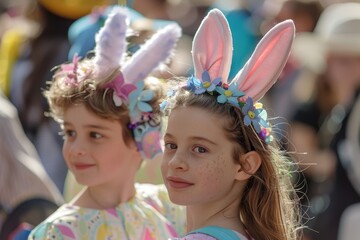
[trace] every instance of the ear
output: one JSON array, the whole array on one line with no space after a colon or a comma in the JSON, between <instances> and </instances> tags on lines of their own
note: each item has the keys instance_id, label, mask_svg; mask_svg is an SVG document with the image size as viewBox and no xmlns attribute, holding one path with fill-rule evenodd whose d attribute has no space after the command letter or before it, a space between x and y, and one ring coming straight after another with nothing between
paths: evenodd
<instances>
[{"instance_id":1,"label":"ear","mask_svg":"<svg viewBox=\"0 0 360 240\"><path fill-rule=\"evenodd\" d=\"M240 159L241 165L238 170L236 176L235 180L243 181L249 179L252 175L256 173L256 172L259 168L262 162L262 160L259 154L255 151L250 151L250 152L243 154L239 155Z\"/></svg>"},{"instance_id":2,"label":"ear","mask_svg":"<svg viewBox=\"0 0 360 240\"><path fill-rule=\"evenodd\" d=\"M243 68L240 70L231 83L237 82L239 90L243 91L247 96L252 98L254 102L260 100L265 93L270 89L272 85L276 82L286 63L290 53L291 47L295 33L295 27L292 20L286 20L273 27L262 39L258 44L252 55Z\"/></svg>"},{"instance_id":3,"label":"ear","mask_svg":"<svg viewBox=\"0 0 360 240\"><path fill-rule=\"evenodd\" d=\"M209 71L210 79L212 80L220 76L223 83L227 83L229 73L232 59L232 36L226 19L222 12L213 8L203 20L193 39L192 52L194 67L194 74L197 79L202 79L202 73L205 71Z\"/></svg>"}]
</instances>

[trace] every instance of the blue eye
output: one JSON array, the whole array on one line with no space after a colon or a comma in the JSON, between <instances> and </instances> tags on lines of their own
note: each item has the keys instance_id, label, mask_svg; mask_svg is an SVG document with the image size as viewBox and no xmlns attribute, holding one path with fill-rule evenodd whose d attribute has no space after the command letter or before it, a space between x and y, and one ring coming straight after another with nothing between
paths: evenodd
<instances>
[{"instance_id":1,"label":"blue eye","mask_svg":"<svg viewBox=\"0 0 360 240\"><path fill-rule=\"evenodd\" d=\"M198 146L199 147L195 147L193 150L198 153L204 153L208 152L207 149L206 149L202 147Z\"/></svg>"},{"instance_id":2,"label":"blue eye","mask_svg":"<svg viewBox=\"0 0 360 240\"><path fill-rule=\"evenodd\" d=\"M166 148L170 150L172 150L177 149L177 148L176 144L170 143L165 143L165 148Z\"/></svg>"}]
</instances>

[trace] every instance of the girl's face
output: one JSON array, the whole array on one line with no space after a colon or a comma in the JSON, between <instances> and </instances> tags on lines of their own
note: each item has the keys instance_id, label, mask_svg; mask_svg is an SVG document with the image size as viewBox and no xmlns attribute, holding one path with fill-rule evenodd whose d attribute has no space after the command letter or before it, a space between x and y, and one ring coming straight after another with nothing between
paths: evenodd
<instances>
[{"instance_id":1,"label":"girl's face","mask_svg":"<svg viewBox=\"0 0 360 240\"><path fill-rule=\"evenodd\" d=\"M171 199L174 203L182 205L200 205L221 203L221 201L226 201L230 198L239 198L239 193L237 181L235 177L240 169L240 164L236 163L233 158L233 154L234 144L227 138L223 129L223 120L215 115L197 107L180 108L173 109L168 120L168 126L164 137L165 147L162 165L162 174Z\"/></svg>"},{"instance_id":2,"label":"girl's face","mask_svg":"<svg viewBox=\"0 0 360 240\"><path fill-rule=\"evenodd\" d=\"M77 181L81 184L89 186L96 186L104 184L117 185L128 181L128 179L133 179L140 162L140 156L134 143L125 144L122 133L122 127L119 121L100 118L95 114L86 109L84 105L78 105L68 108L65 112L63 129L64 137L63 154L68 167L72 171L75 176Z\"/></svg>"}]
</instances>

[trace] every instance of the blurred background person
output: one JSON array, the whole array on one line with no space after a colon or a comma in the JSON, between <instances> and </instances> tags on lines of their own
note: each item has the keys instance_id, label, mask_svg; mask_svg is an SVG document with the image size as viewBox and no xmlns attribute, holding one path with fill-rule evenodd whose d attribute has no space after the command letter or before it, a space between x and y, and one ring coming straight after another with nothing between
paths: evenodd
<instances>
[{"instance_id":1,"label":"blurred background person","mask_svg":"<svg viewBox=\"0 0 360 240\"><path fill-rule=\"evenodd\" d=\"M292 128L292 120L297 111L298 107L308 100L310 97L314 80L312 74L305 70L294 54L291 54L276 84L271 88L265 101L269 104L271 110L278 116L282 116L282 118L274 120L277 127L276 133L281 142L283 149L289 151L295 151L291 146L292 140L288 133ZM261 26L261 33L278 22L288 19L293 19L296 29L296 35L306 32L307 33L313 32L323 10L322 4L317 0L277 0L273 1L269 0L264 3L263 8L264 20ZM294 175L294 181L297 187L298 193L304 213L303 224L305 225L309 224L306 214L310 205L309 198L312 198L312 189L314 185L313 179L307 176L307 171L303 171L309 165L301 165L300 172ZM307 114L304 118L309 117Z\"/></svg>"},{"instance_id":2,"label":"blurred background person","mask_svg":"<svg viewBox=\"0 0 360 240\"><path fill-rule=\"evenodd\" d=\"M63 202L61 194L46 172L42 165L34 147L25 134L18 118L18 112L0 90L0 186L0 239L4 239L11 231L15 229L17 223L21 223L20 221L26 221L30 224L36 225L46 218L51 212L44 216L42 211L45 211L45 206L38 208L38 203L43 200L53 204L55 211L57 206ZM27 201L28 205L22 212L18 207ZM19 222L13 222L15 217ZM30 215L27 212L32 211Z\"/></svg>"},{"instance_id":3,"label":"blurred background person","mask_svg":"<svg viewBox=\"0 0 360 240\"><path fill-rule=\"evenodd\" d=\"M312 98L307 102L299 106L290 122L290 148L297 153L303 152L307 154L294 154L295 159L304 166L304 174L309 180L307 196L309 197L309 216L315 218L307 224L314 231L309 231L307 237L311 239L337 239L340 218L344 210L349 206L360 201L360 195L350 178L351 167L348 163L352 161L359 161L359 155L348 156L349 150L344 147L349 116L353 110L355 101L359 94L360 82L360 3L344 3L340 4L333 4L326 7L317 24L313 34L307 33L299 34L295 40L293 53L304 65L308 69L315 73L313 93ZM299 92L305 89L298 88ZM307 164L316 164L311 167Z\"/></svg>"},{"instance_id":4,"label":"blurred background person","mask_svg":"<svg viewBox=\"0 0 360 240\"><path fill-rule=\"evenodd\" d=\"M80 0L76 1L32 0L29 4L27 9L26 16L27 20L37 27L25 33L17 28L6 31L3 36L2 42L7 43L8 51L12 52L11 59L4 60L0 64L6 64L6 73L1 81L7 82L8 89L4 89L8 94L10 100L18 110L21 123L27 136L35 146L45 169L60 191L62 192L67 169L62 158L61 149L61 144L62 140L58 133L60 129L54 121L43 115L47 110L47 105L45 100L41 93L41 89L45 87L46 81L50 80L51 75L50 71L53 66L57 65L66 60L70 45L68 41L68 28L78 18L90 12L94 6L108 4L109 1L101 0L84 1Z\"/></svg>"},{"instance_id":5,"label":"blurred background person","mask_svg":"<svg viewBox=\"0 0 360 240\"><path fill-rule=\"evenodd\" d=\"M298 90L299 85L306 84L308 83L304 81L304 71L296 58L291 54L288 61L285 66L284 69L277 82L270 90L266 99L265 100L269 105L276 116L282 116L283 118L278 120L279 137L285 145L287 140L286 131L287 125L283 123L286 122L292 117L297 106L307 98L308 93L305 88L300 94ZM264 2L262 9L264 20L261 24L260 29L261 32L265 32L275 24L288 19L293 19L296 29L296 34L304 32L313 32L323 8L318 0L269 0Z\"/></svg>"},{"instance_id":6,"label":"blurred background person","mask_svg":"<svg viewBox=\"0 0 360 240\"><path fill-rule=\"evenodd\" d=\"M342 151L341 158L342 162L346 164L346 170L348 174L349 179L359 195L360 193L360 163L359 159L360 153L360 94L358 94L357 99L354 104L351 112L349 116L347 127L345 135L345 142L344 140L341 148L346 151ZM360 218L360 202L348 205L341 215L339 226L338 239L345 240L350 240L358 238L360 235L360 230L359 226Z\"/></svg>"}]
</instances>

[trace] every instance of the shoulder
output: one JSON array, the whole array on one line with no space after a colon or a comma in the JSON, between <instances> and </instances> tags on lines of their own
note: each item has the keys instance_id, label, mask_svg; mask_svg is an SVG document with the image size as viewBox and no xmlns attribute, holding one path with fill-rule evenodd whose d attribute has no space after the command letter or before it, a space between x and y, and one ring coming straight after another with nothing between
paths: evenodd
<instances>
[{"instance_id":1,"label":"shoulder","mask_svg":"<svg viewBox=\"0 0 360 240\"><path fill-rule=\"evenodd\" d=\"M164 184L155 185L153 184L142 184L138 183L135 185L138 199L144 202L149 205L168 220L175 228L176 232L180 234L184 234L186 227L186 207L174 204L170 201L167 190Z\"/></svg>"},{"instance_id":2,"label":"shoulder","mask_svg":"<svg viewBox=\"0 0 360 240\"><path fill-rule=\"evenodd\" d=\"M76 231L74 231L78 228L79 222L79 218L82 213L84 209L66 204L60 206L56 211L40 224L30 233L29 240L48 239L64 239L64 236L71 236L76 237Z\"/></svg>"},{"instance_id":3,"label":"shoulder","mask_svg":"<svg viewBox=\"0 0 360 240\"><path fill-rule=\"evenodd\" d=\"M142 200L153 207L157 210L161 212L162 212L166 209L171 208L181 208L183 207L174 204L170 201L167 190L164 184L155 185L153 184L135 184L138 198Z\"/></svg>"},{"instance_id":4,"label":"shoulder","mask_svg":"<svg viewBox=\"0 0 360 240\"><path fill-rule=\"evenodd\" d=\"M170 201L167 192L166 187L162 184L157 185L151 184L138 183L136 184L135 185L136 189L138 198L139 198L150 204L155 203L157 202L159 205L162 201L162 203L166 203Z\"/></svg>"},{"instance_id":5,"label":"shoulder","mask_svg":"<svg viewBox=\"0 0 360 240\"><path fill-rule=\"evenodd\" d=\"M167 205L171 204L171 203L167 195L167 191L164 185L144 184L137 183L135 186L136 187L137 195L138 199L148 204L162 214L164 214Z\"/></svg>"}]
</instances>

